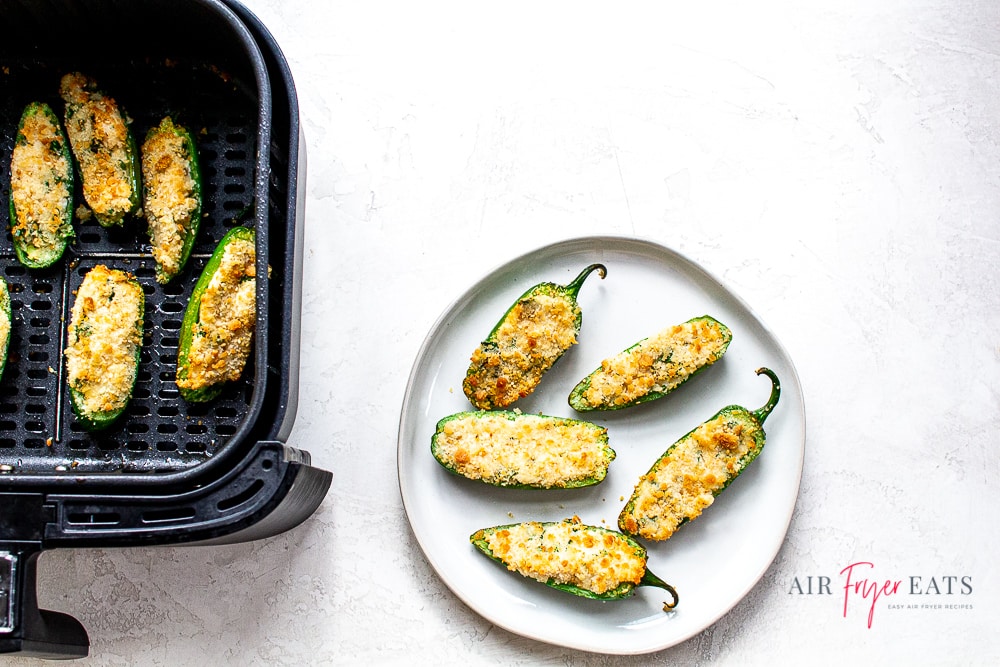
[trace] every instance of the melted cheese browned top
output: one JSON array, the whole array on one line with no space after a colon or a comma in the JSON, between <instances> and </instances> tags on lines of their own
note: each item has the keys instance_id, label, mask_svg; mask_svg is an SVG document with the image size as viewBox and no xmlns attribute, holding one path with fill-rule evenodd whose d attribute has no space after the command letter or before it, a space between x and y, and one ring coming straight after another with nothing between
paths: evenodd
<instances>
[{"instance_id":1,"label":"melted cheese browned top","mask_svg":"<svg viewBox=\"0 0 1000 667\"><path fill-rule=\"evenodd\" d=\"M196 390L227 381L235 381L240 377L249 354L256 318L255 246L253 241L245 239L232 239L225 247L219 266L201 298L199 309L199 321L194 324L188 359L188 373L186 378L178 378L177 385L185 389Z\"/></svg>"},{"instance_id":2,"label":"melted cheese browned top","mask_svg":"<svg viewBox=\"0 0 1000 667\"><path fill-rule=\"evenodd\" d=\"M445 422L435 436L435 455L462 476L496 485L522 485L548 488L563 487L574 482L603 477L615 453L607 445L607 432L605 428L585 422L532 415L519 415L516 419L500 414L471 413Z\"/></svg>"},{"instance_id":3,"label":"melted cheese browned top","mask_svg":"<svg viewBox=\"0 0 1000 667\"><path fill-rule=\"evenodd\" d=\"M64 151L63 140L58 127L49 116L39 110L25 117L12 153L11 164L11 196L17 216L11 223L11 234L23 244L29 259L37 260L44 252L72 233L68 214L72 198L69 161Z\"/></svg>"},{"instance_id":4,"label":"melted cheese browned top","mask_svg":"<svg viewBox=\"0 0 1000 667\"><path fill-rule=\"evenodd\" d=\"M521 300L513 306L492 336L493 341L481 344L472 355L470 370L463 384L464 391L472 404L483 409L506 407L531 393L538 384L542 376L563 353L576 342L576 323L580 311L576 303L566 298L540 293Z\"/></svg>"},{"instance_id":5,"label":"melted cheese browned top","mask_svg":"<svg viewBox=\"0 0 1000 667\"><path fill-rule=\"evenodd\" d=\"M590 407L611 407L624 405L653 392L666 393L683 382L700 368L718 359L729 339L719 322L698 319L670 327L642 341L632 348L602 361L601 368L591 376L589 386L583 393L584 402Z\"/></svg>"},{"instance_id":6,"label":"melted cheese browned top","mask_svg":"<svg viewBox=\"0 0 1000 667\"><path fill-rule=\"evenodd\" d=\"M152 246L152 255L161 269L157 274L157 281L165 282L179 270L185 238L195 221L192 217L199 206L190 158L183 138L175 131L171 118L165 118L157 130L148 134L142 148L142 168L144 188L144 212L148 222Z\"/></svg>"},{"instance_id":7,"label":"melted cheese browned top","mask_svg":"<svg viewBox=\"0 0 1000 667\"><path fill-rule=\"evenodd\" d=\"M96 414L110 412L120 409L128 402L137 372L137 354L142 338L142 320L140 315L143 309L144 294L141 287L130 274L98 264L87 273L77 292L72 309L69 330L69 343L65 353L67 364L67 380L70 387L80 393L83 408L89 413Z\"/></svg>"},{"instance_id":8,"label":"melted cheese browned top","mask_svg":"<svg viewBox=\"0 0 1000 667\"><path fill-rule=\"evenodd\" d=\"M669 538L681 524L698 516L713 503L715 497L742 469L745 458L756 445L755 438L758 428L724 413L703 424L676 444L647 474L641 477L629 502L619 518L619 525L625 532L653 540L664 540Z\"/></svg>"},{"instance_id":9,"label":"melted cheese browned top","mask_svg":"<svg viewBox=\"0 0 1000 667\"><path fill-rule=\"evenodd\" d=\"M97 91L95 82L80 73L71 73L62 77L60 91L66 105L65 124L68 137L80 169L84 198L95 214L110 216L120 215L130 210L135 194L128 170L131 160L127 126L115 100Z\"/></svg>"},{"instance_id":10,"label":"melted cheese browned top","mask_svg":"<svg viewBox=\"0 0 1000 667\"><path fill-rule=\"evenodd\" d=\"M528 522L485 533L485 538L494 556L502 560L508 569L538 581L573 585L601 594L628 582L638 585L645 573L646 565L645 554L629 543L624 536L571 521L550 523Z\"/></svg>"}]
</instances>

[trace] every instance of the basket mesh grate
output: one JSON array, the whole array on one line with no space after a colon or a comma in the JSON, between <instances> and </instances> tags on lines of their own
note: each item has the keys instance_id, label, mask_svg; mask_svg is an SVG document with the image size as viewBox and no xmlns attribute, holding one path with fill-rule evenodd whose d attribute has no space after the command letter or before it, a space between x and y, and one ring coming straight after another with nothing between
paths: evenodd
<instances>
[{"instance_id":1,"label":"basket mesh grate","mask_svg":"<svg viewBox=\"0 0 1000 667\"><path fill-rule=\"evenodd\" d=\"M123 228L106 229L91 221L75 220L76 238L60 262L45 270L28 270L16 261L11 242L7 204L11 150L20 113L30 100L46 100L61 117L62 104L58 97L59 63L29 62L0 62L0 123L0 269L11 290L13 318L9 357L0 385L0 469L17 474L50 473L59 469L80 472L165 472L193 467L213 456L248 416L254 373L252 358L240 382L234 383L215 401L202 405L188 404L180 398L174 382L179 331L187 299L209 255L228 228L252 217L258 109L256 97L223 72L195 63L146 61L109 64L89 72L122 105L133 120L132 127L139 145L146 131L168 113L191 130L198 145L203 179L203 220L192 256L183 272L166 286L157 284L144 219L127 220ZM85 431L72 415L66 386L63 351L73 294L87 270L100 263L133 273L142 285L146 296L143 348L136 387L127 411L112 428L95 434ZM77 181L76 203L83 202Z\"/></svg>"}]
</instances>

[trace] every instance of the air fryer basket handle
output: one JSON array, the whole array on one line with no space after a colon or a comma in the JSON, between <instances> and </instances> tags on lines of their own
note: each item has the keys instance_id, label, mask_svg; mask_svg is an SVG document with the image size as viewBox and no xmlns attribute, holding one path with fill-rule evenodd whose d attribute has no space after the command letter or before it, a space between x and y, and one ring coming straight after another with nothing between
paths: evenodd
<instances>
[{"instance_id":1,"label":"air fryer basket handle","mask_svg":"<svg viewBox=\"0 0 1000 667\"><path fill-rule=\"evenodd\" d=\"M25 656L53 659L69 659L87 657L89 650L89 638L85 629L79 621L70 615L38 608L36 589L36 562L41 553L40 549L19 545L9 548L0 545L0 653L18 653Z\"/></svg>"}]
</instances>

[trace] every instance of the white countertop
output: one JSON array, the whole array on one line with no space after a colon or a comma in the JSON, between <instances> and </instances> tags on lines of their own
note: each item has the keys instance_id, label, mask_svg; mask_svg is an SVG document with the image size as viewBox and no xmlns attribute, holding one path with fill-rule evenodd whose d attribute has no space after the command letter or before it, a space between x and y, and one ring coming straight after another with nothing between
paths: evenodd
<instances>
[{"instance_id":1,"label":"white countertop","mask_svg":"<svg viewBox=\"0 0 1000 667\"><path fill-rule=\"evenodd\" d=\"M289 443L312 453L314 465L334 472L332 489L316 515L278 537L241 545L46 552L40 561L40 603L78 617L91 633L91 665L515 664L998 664L995 555L1000 551L1000 221L1000 6L986 2L751 3L736 7L652 4L623 8L585 3L335 3L247 0L281 45L296 81L308 157L300 401ZM424 338L441 312L488 270L541 246L575 236L632 235L675 248L715 274L752 307L788 350L802 379L807 417L806 454L798 500L785 543L762 579L733 610L698 636L657 654L614 658L539 643L495 627L465 606L439 579L413 540L401 500L396 469L397 427L409 372ZM870 561L865 577L903 581L896 596L879 598L871 627L859 593L844 614L844 567ZM820 576L830 579L831 594L807 594Z\"/></svg>"}]
</instances>

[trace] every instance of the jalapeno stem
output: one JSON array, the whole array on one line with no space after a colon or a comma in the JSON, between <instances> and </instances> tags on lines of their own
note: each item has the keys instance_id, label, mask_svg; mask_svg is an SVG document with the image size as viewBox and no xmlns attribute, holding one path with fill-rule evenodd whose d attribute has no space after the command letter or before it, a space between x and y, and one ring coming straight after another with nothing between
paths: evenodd
<instances>
[{"instance_id":1,"label":"jalapeno stem","mask_svg":"<svg viewBox=\"0 0 1000 667\"><path fill-rule=\"evenodd\" d=\"M595 263L585 268L574 280L564 287L566 293L575 298L578 294L585 280L593 271L597 270L602 280L607 275L607 269L603 264Z\"/></svg>"},{"instance_id":2,"label":"jalapeno stem","mask_svg":"<svg viewBox=\"0 0 1000 667\"><path fill-rule=\"evenodd\" d=\"M756 372L759 375L763 374L768 376L772 382L772 388L770 396L766 404L757 410L751 412L758 422L762 424L778 402L781 390L779 379L774 372L767 368L758 368Z\"/></svg>"},{"instance_id":3,"label":"jalapeno stem","mask_svg":"<svg viewBox=\"0 0 1000 667\"><path fill-rule=\"evenodd\" d=\"M639 585L643 585L654 586L665 590L672 596L672 602L668 603L664 602L663 611L669 611L675 608L679 602L679 598L677 593L673 586L665 582L648 570L647 569L641 580Z\"/></svg>"}]
</instances>

